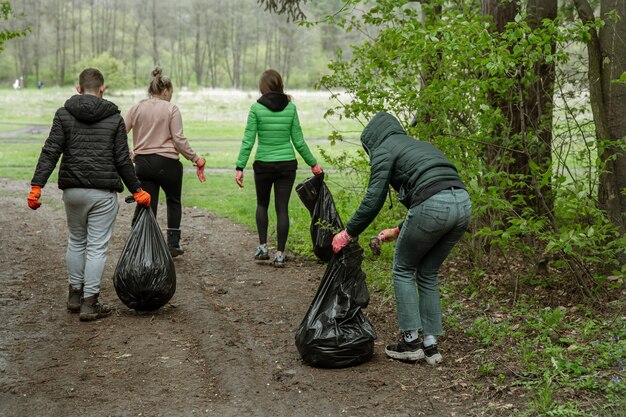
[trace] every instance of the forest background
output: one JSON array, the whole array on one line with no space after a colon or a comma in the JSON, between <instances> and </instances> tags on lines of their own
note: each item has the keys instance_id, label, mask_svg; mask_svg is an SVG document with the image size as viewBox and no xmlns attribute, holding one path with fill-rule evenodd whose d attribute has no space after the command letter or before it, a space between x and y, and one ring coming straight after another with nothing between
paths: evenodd
<instances>
[{"instance_id":1,"label":"forest background","mask_svg":"<svg viewBox=\"0 0 626 417\"><path fill-rule=\"evenodd\" d=\"M473 199L473 225L451 260L441 295L448 329L465 331L481 347L482 365L476 371L476 384L487 384L498 390L507 385L527 386L532 398L524 415L626 415L626 318L624 297L626 182L625 135L626 5L624 1L549 0L367 1L244 0L222 1L25 0L1 3L5 12L0 80L8 89L17 78L25 94L16 99L11 89L1 93L7 101L0 114L7 125L30 122L26 112L51 94L37 91L37 83L60 89L75 84L76 73L88 64L102 68L114 102L129 103L141 94L132 89L146 86L148 72L157 64L166 68L182 91L176 98L184 113L185 100L194 100L225 88L226 98L215 107L219 119L230 108L245 114L245 103L253 98L259 73L271 66L284 74L288 90L317 88L332 100L307 100L304 91L302 107L322 110L307 121L313 138L328 138L314 148L328 172L329 184L344 220L355 210L369 180L368 159L358 146L358 131L376 111L385 110L396 115L411 135L434 143L456 163ZM250 225L252 194L236 193L231 174L220 173L236 155L242 119L223 117L220 126L190 116L191 137L205 138L200 149L222 149L209 166L217 170L211 180L225 194L207 200L198 185L187 181L184 200ZM28 179L44 134L25 134L3 146L1 176ZM389 272L393 246L385 246L381 257L366 257L364 264L371 290L394 294ZM307 212L295 207L290 245L295 253L309 255ZM399 221L405 212L392 192L390 208L385 207L364 237ZM194 104L206 114L211 101ZM329 123L320 129L323 114Z\"/></svg>"}]
</instances>

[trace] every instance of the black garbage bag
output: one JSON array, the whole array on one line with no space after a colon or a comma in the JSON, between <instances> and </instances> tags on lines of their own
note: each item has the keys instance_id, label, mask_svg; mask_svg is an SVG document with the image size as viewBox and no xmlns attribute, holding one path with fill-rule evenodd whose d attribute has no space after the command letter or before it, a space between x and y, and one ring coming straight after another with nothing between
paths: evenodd
<instances>
[{"instance_id":1,"label":"black garbage bag","mask_svg":"<svg viewBox=\"0 0 626 417\"><path fill-rule=\"evenodd\" d=\"M310 230L313 246L313 252L322 262L329 262L333 256L332 249L332 241L333 237L336 233L344 228L338 213L331 194L324 181L324 173L308 178L296 186L296 192L303 203L309 211L311 215L311 221Z\"/></svg>"},{"instance_id":2,"label":"black garbage bag","mask_svg":"<svg viewBox=\"0 0 626 417\"><path fill-rule=\"evenodd\" d=\"M360 269L364 251L356 242L352 242L330 260L314 299L296 333L296 345L303 360L313 366L327 368L339 368L357 365L368 361L373 355L376 336L374 328L363 312L369 302L369 295L365 281L366 274Z\"/></svg>"},{"instance_id":3,"label":"black garbage bag","mask_svg":"<svg viewBox=\"0 0 626 417\"><path fill-rule=\"evenodd\" d=\"M167 245L153 212L149 207L142 207L138 212L133 224L131 231L117 264L114 276L114 288L121 301L130 308L142 311L153 311L165 305L175 293L176 287L176 277L175 266Z\"/></svg>"}]
</instances>

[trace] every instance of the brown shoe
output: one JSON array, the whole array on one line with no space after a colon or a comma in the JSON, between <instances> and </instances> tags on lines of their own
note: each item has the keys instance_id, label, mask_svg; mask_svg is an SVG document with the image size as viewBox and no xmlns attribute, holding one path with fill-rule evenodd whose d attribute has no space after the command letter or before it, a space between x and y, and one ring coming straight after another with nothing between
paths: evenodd
<instances>
[{"instance_id":1,"label":"brown shoe","mask_svg":"<svg viewBox=\"0 0 626 417\"><path fill-rule=\"evenodd\" d=\"M86 298L83 298L80 307L80 321L91 321L106 317L112 314L112 308L107 305L99 303L98 299L99 293Z\"/></svg>"},{"instance_id":2,"label":"brown shoe","mask_svg":"<svg viewBox=\"0 0 626 417\"><path fill-rule=\"evenodd\" d=\"M83 296L83 286L79 289L75 289L69 284L69 291L67 303L67 310L71 312L79 312L81 305L81 300Z\"/></svg>"}]
</instances>

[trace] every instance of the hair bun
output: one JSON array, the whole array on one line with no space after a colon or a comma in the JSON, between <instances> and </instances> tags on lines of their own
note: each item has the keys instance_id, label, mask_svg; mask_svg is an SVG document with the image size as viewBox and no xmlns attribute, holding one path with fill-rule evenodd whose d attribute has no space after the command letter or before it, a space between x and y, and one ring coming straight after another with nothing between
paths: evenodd
<instances>
[{"instance_id":1,"label":"hair bun","mask_svg":"<svg viewBox=\"0 0 626 417\"><path fill-rule=\"evenodd\" d=\"M157 67L156 66L152 72L152 76L155 77L159 77L162 73L162 72L161 68Z\"/></svg>"}]
</instances>

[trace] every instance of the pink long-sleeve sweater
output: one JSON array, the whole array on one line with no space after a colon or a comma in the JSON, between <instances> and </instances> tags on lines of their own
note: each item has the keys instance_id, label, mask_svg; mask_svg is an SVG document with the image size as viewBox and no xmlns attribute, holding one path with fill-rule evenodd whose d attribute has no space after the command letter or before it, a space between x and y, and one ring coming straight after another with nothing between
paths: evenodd
<instances>
[{"instance_id":1,"label":"pink long-sleeve sweater","mask_svg":"<svg viewBox=\"0 0 626 417\"><path fill-rule=\"evenodd\" d=\"M194 163L200 158L193 150L184 134L181 114L177 106L165 100L157 98L151 98L140 101L129 110L124 119L128 133L132 130L133 142L133 155L157 154L168 158L179 159L179 153Z\"/></svg>"}]
</instances>

